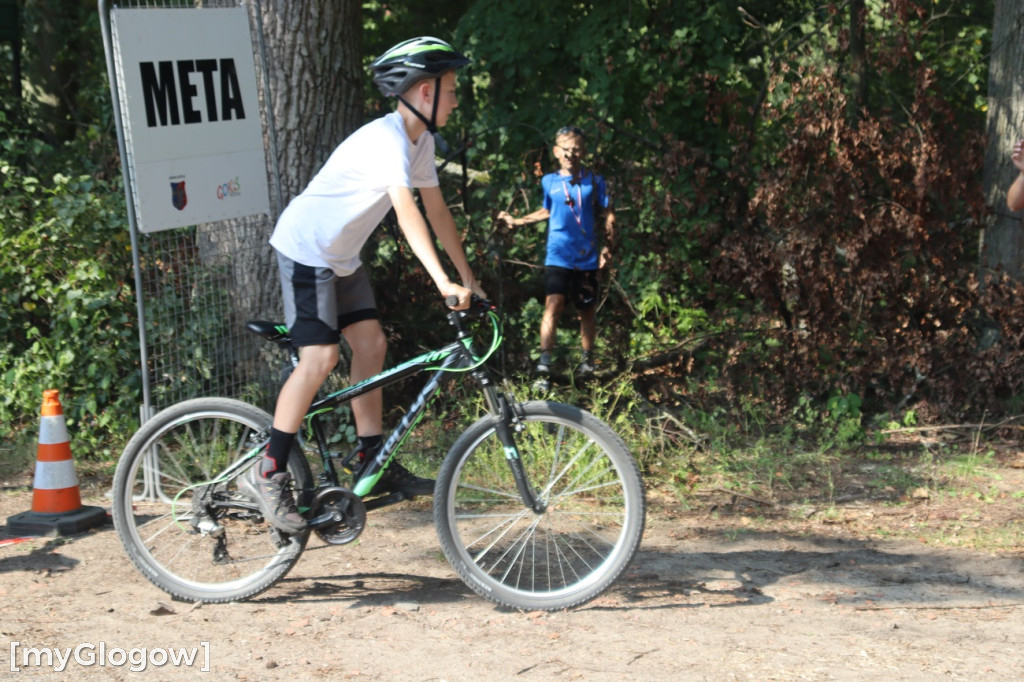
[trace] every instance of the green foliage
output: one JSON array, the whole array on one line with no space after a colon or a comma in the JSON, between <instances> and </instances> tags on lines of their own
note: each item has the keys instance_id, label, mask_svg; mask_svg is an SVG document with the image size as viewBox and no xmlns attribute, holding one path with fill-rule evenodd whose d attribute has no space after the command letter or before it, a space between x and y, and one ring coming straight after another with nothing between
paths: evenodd
<instances>
[{"instance_id":1,"label":"green foliage","mask_svg":"<svg viewBox=\"0 0 1024 682\"><path fill-rule=\"evenodd\" d=\"M96 4L85 1L28 0L21 4L23 97L15 101L9 80L0 84L0 222L0 247L5 257L0 263L0 301L5 312L0 321L0 377L6 389L0 399L0 417L5 439L23 450L37 428L43 389L58 388L77 457L102 459L121 447L136 425L140 391L135 303L130 287L132 268L123 192L116 163L116 144L110 128L110 107ZM5 77L13 72L10 45L0 46L0 64Z\"/></svg>"},{"instance_id":2,"label":"green foliage","mask_svg":"<svg viewBox=\"0 0 1024 682\"><path fill-rule=\"evenodd\" d=\"M543 244L542 232L527 229L504 233L489 227L496 209L525 213L537 207L539 175L550 168L551 134L567 122L585 128L592 165L610 179L621 237L599 318L600 340L608 356L628 358L649 370L635 380L640 393L669 406L683 393L712 411L725 398L738 420L751 404L780 420L806 401L818 416L806 423L824 449L854 445L864 437L863 416L885 412L957 415L1000 409L999 402L1022 394L1022 372L995 375L994 352L978 347L979 335L999 336L1000 351L1016 369L1020 352L1009 306L1017 286L1005 281L981 290L971 278L976 259L974 226L984 212L979 181L991 7L984 3L867 2L863 72L852 59L849 7L805 2L767 3L646 2L616 3L523 2L514 6L480 0L462 18L455 38L474 57L472 96L459 108L472 144L464 159L491 182L460 188L472 245L484 242L503 259L504 269L484 273L484 281L518 279L531 294L506 295L505 306L525 312L538 287L523 262ZM512 353L529 358L536 336L529 332ZM867 84L860 100L854 74ZM997 385L994 397L974 387Z\"/></svg>"},{"instance_id":3,"label":"green foliage","mask_svg":"<svg viewBox=\"0 0 1024 682\"><path fill-rule=\"evenodd\" d=\"M459 152L441 178L477 273L508 316L502 366L511 377L527 370L536 349L541 311L544 224L510 231L492 220L498 209L523 215L539 205L539 175L553 167L550 150L555 129L573 123L586 131L590 164L609 179L620 236L612 269L603 281L598 350L606 368L619 373L596 403L646 452L659 452L681 432L651 417L648 409L688 410L688 423L720 444L722 471L748 471L750 484L763 490L798 478L777 456L778 438L811 438L813 456L861 442L867 418L880 413L925 420L1012 409L1024 394L1024 326L1015 282L975 283L976 227L984 211L979 185L991 3L867 0L864 71L855 71L848 5L806 2L654 0L599 2L455 0L422 8L412 3L365 2L363 50L368 59L398 40L425 33L448 38L475 60L461 75L461 104L443 134ZM134 305L126 283L131 271L94 2L25 1L26 75L32 87L23 102L11 102L8 80L0 84L4 131L0 207L6 260L0 264L0 294L9 316L0 322L0 372L10 388L0 400L0 421L19 428L34 420L41 389L59 383L73 419L86 426L96 447L134 417L138 388ZM404 241L380 229L367 247L393 357L405 357L444 338L440 300ZM212 360L201 353L211 317L182 332L200 371ZM755 433L754 462L732 457L740 432ZM684 446L670 469L685 479L699 457ZM560 342L575 344L574 324L565 316ZM0 46L0 69L7 78L12 53ZM167 287L186 297L184 285L167 272ZM860 100L855 75L867 85ZM370 109L384 105L374 92Z\"/></svg>"},{"instance_id":4,"label":"green foliage","mask_svg":"<svg viewBox=\"0 0 1024 682\"><path fill-rule=\"evenodd\" d=\"M123 196L117 183L82 174L41 177L32 173L42 168L19 167L18 159L56 158L60 152L20 130L0 142L0 221L4 226L0 247L6 257L0 264L0 304L6 312L0 320L0 375L6 389L0 397L0 422L9 425L12 435L23 427L37 425L43 389L58 388L69 427L88 449L84 456L109 454L111 434L128 430L135 417L140 387L136 367L138 351L133 297L127 280L131 272L130 242L123 215Z\"/></svg>"}]
</instances>

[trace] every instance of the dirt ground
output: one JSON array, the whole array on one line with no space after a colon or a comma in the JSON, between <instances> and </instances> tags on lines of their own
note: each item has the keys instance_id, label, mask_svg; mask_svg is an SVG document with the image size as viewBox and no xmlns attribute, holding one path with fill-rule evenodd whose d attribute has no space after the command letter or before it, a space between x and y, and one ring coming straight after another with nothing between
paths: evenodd
<instances>
[{"instance_id":1,"label":"dirt ground","mask_svg":"<svg viewBox=\"0 0 1024 682\"><path fill-rule=\"evenodd\" d=\"M763 507L755 501L711 491L684 510L672 496L651 492L647 530L640 554L628 573L600 599L569 612L529 613L499 610L464 587L441 555L427 503L414 502L374 512L357 544L325 548L315 536L293 572L275 588L251 601L219 606L175 603L134 570L110 525L70 538L40 538L4 544L6 526L0 524L0 669L25 677L117 680L192 678L205 666L219 679L256 680L361 679L374 680L1024 680L1024 536L1024 469L1015 464L999 471L986 495L880 502L856 496L825 510L804 506ZM0 522L31 507L31 488L24 479L0 482ZM950 546L969 535L1004 538L995 551L966 550ZM101 483L82 482L84 503L108 508ZM168 651L196 650L192 666L162 663ZM73 653L62 673L42 653L54 649Z\"/></svg>"}]
</instances>

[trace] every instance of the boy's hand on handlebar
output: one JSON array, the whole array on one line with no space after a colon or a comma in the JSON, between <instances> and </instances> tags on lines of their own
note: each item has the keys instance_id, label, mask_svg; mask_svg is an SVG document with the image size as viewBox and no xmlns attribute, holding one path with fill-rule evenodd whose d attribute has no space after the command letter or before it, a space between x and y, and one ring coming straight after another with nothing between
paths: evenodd
<instances>
[{"instance_id":1,"label":"boy's hand on handlebar","mask_svg":"<svg viewBox=\"0 0 1024 682\"><path fill-rule=\"evenodd\" d=\"M488 297L477 280L471 280L462 284L466 287L469 288L474 295L481 299L487 299Z\"/></svg>"},{"instance_id":2,"label":"boy's hand on handlebar","mask_svg":"<svg viewBox=\"0 0 1024 682\"><path fill-rule=\"evenodd\" d=\"M473 291L452 281L443 292L446 304L450 308L456 310L464 310L469 308Z\"/></svg>"}]
</instances>

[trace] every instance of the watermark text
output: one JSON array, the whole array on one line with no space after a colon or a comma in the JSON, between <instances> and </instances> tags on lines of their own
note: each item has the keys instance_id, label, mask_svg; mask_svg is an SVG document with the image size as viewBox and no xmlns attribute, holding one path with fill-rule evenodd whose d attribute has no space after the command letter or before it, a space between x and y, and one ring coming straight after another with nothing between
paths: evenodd
<instances>
[{"instance_id":1,"label":"watermark text","mask_svg":"<svg viewBox=\"0 0 1024 682\"><path fill-rule=\"evenodd\" d=\"M72 664L83 667L99 667L126 668L133 672L142 672L149 668L178 667L199 667L200 672L210 672L210 642L200 642L198 647L154 647L136 647L132 648L112 647L101 641L97 644L83 643L73 647L35 647L25 646L20 642L13 640L10 644L10 672L19 672L24 668L44 668L63 673Z\"/></svg>"}]
</instances>

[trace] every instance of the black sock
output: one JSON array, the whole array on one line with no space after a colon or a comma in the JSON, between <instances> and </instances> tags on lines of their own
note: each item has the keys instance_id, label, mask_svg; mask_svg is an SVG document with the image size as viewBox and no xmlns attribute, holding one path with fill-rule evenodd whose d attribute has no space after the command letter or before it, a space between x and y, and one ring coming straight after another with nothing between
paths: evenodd
<instances>
[{"instance_id":1,"label":"black sock","mask_svg":"<svg viewBox=\"0 0 1024 682\"><path fill-rule=\"evenodd\" d=\"M284 432L272 427L270 434L270 440L264 460L261 464L260 472L265 478L273 474L287 469L287 462L296 434Z\"/></svg>"},{"instance_id":2,"label":"black sock","mask_svg":"<svg viewBox=\"0 0 1024 682\"><path fill-rule=\"evenodd\" d=\"M365 467L368 461L377 454L382 444L382 435L377 435L373 436L359 436L357 440L355 451L355 459L351 466L353 467L357 479L365 471Z\"/></svg>"},{"instance_id":3,"label":"black sock","mask_svg":"<svg viewBox=\"0 0 1024 682\"><path fill-rule=\"evenodd\" d=\"M365 455L375 455L380 448L382 444L383 439L382 435L375 435L371 436L358 436L357 448Z\"/></svg>"}]
</instances>

